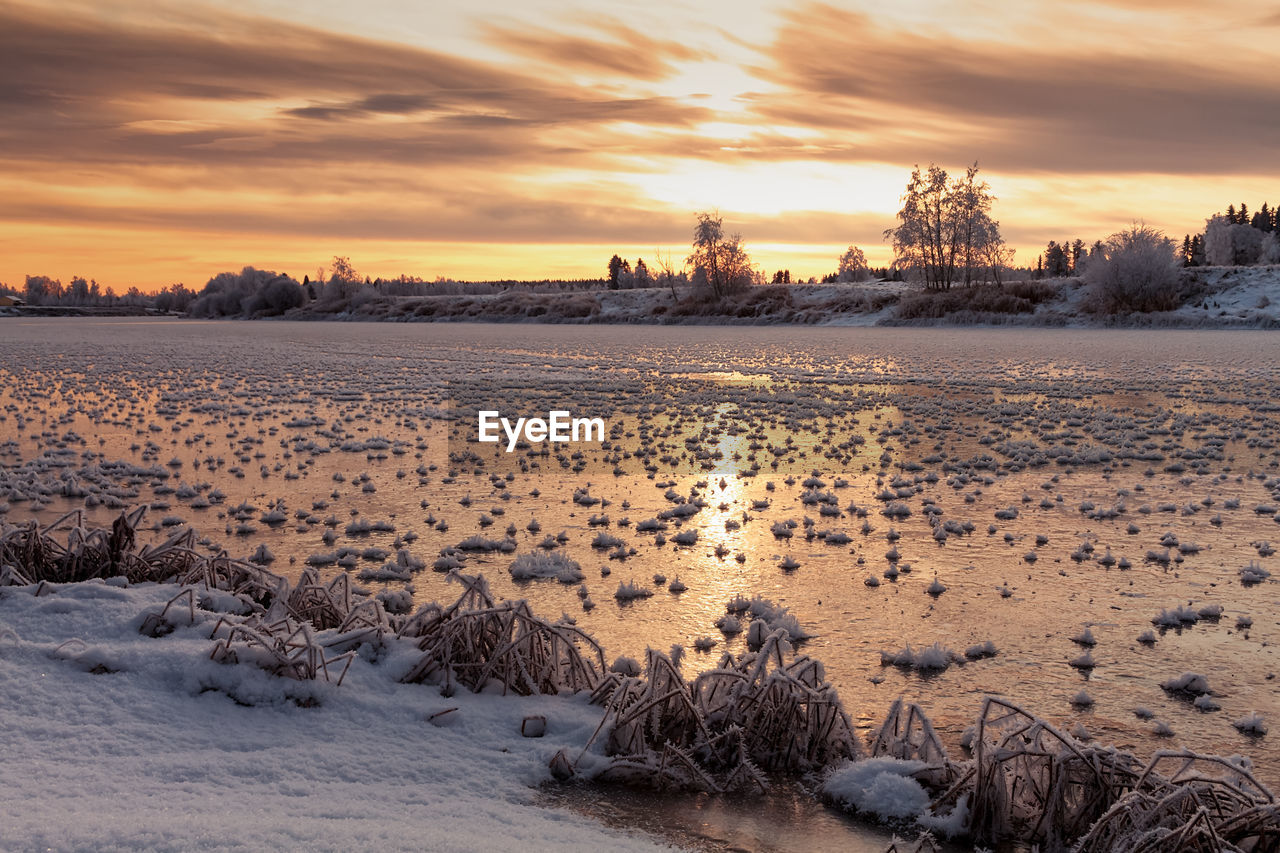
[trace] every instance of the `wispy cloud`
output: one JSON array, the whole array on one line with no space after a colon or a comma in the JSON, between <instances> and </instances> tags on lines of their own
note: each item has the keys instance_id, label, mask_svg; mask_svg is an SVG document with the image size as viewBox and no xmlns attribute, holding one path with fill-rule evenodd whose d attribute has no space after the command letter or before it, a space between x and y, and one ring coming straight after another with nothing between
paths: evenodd
<instances>
[{"instance_id":1,"label":"wispy cloud","mask_svg":"<svg viewBox=\"0 0 1280 853\"><path fill-rule=\"evenodd\" d=\"M294 164L363 161L407 163L479 161L518 157L524 164L586 154L588 150L536 133L549 128L604 131L610 122L686 127L706 117L706 110L664 98L616 96L433 51L371 41L282 22L226 16L199 28L115 26L72 16L47 16L12 7L0 7L0 101L9 113L0 137L9 158L211 163L223 158L241 163L288 161ZM218 144L251 135L258 141L251 147ZM521 132L519 139L494 138L502 132Z\"/></svg>"},{"instance_id":2,"label":"wispy cloud","mask_svg":"<svg viewBox=\"0 0 1280 853\"><path fill-rule=\"evenodd\" d=\"M755 73L782 88L782 92L756 98L753 109L767 121L821 129L829 135L818 144L823 158L938 160L958 162L979 158L1001 170L1097 173L1101 172L1248 173L1266 159L1280 128L1280 89L1271 83L1271 71L1262 67L1214 67L1189 57L1152 56L1073 38L1040 45L958 41L939 33L897 31L879 27L869 16L817 3L791 12ZM838 135L857 133L853 145L840 145Z\"/></svg>"},{"instance_id":3,"label":"wispy cloud","mask_svg":"<svg viewBox=\"0 0 1280 853\"><path fill-rule=\"evenodd\" d=\"M707 58L706 52L682 43L647 36L616 20L599 21L594 15L591 28L597 32L591 36L577 35L524 25L507 25L487 24L483 28L488 40L509 53L535 60L563 72L583 72L596 74L615 75L643 80L658 80L675 72L677 63Z\"/></svg>"}]
</instances>

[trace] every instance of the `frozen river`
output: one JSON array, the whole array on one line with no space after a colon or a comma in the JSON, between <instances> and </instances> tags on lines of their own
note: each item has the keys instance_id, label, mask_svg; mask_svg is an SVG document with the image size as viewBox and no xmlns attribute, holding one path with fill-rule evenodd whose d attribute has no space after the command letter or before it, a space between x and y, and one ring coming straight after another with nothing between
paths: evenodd
<instances>
[{"instance_id":1,"label":"frozen river","mask_svg":"<svg viewBox=\"0 0 1280 853\"><path fill-rule=\"evenodd\" d=\"M79 507L97 524L144 502L157 539L190 524L206 546L246 558L265 545L273 571L295 578L309 562L326 577L343 571L395 607L457 597L435 561L456 560L506 598L527 598L542 615L568 614L614 657L682 644L690 674L746 647L754 619L790 629L802 651L820 660L860 729L877 726L896 696L919 702L955 751L985 694L999 694L1069 730L1146 755L1166 747L1251 756L1262 779L1280 782L1276 737L1242 734L1232 723L1254 711L1279 723L1280 591L1269 540L1280 542L1280 338L1269 332L505 326L162 321L5 320L0 328L0 521L50 520ZM605 443L505 447L475 442L478 408L527 417L558 410L605 420ZM580 567L581 582L514 580L509 570L517 556L556 553ZM1160 685L1187 672L1204 675L1212 692L1202 699ZM737 596L768 600L728 621L726 605ZM624 602L614 596L624 580L653 594ZM901 654L938 644L933 655Z\"/></svg>"}]
</instances>

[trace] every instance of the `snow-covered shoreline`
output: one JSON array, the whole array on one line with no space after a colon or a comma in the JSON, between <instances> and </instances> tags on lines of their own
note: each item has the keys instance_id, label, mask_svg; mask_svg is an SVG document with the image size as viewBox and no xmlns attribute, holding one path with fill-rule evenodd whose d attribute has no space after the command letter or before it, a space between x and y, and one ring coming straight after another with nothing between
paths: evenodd
<instances>
[{"instance_id":1,"label":"snow-covered shoreline","mask_svg":"<svg viewBox=\"0 0 1280 853\"><path fill-rule=\"evenodd\" d=\"M230 319L277 319L311 321L340 321L563 324L572 325L683 325L724 326L767 325L1012 327L1029 328L1147 328L1280 329L1280 265L1248 267L1204 267L1184 270L1183 302L1173 311L1102 314L1090 309L1088 288L1076 278L1010 284L1008 288L1040 291L1036 299L992 300L993 285L969 289L958 286L944 294L925 294L918 285L888 281L853 284L801 284L760 286L719 300L700 299L686 290L655 288L550 291L510 286L498 292L412 296L361 295L341 303L314 302L273 317L241 315ZM0 308L0 318L46 316L52 308ZM95 309L64 309L58 316L104 316ZM938 306L921 306L928 299L940 300Z\"/></svg>"},{"instance_id":2,"label":"snow-covered shoreline","mask_svg":"<svg viewBox=\"0 0 1280 853\"><path fill-rule=\"evenodd\" d=\"M1267 329L1280 327L1280 266L1204 267L1184 271L1182 305L1171 311L1119 314L1096 313L1090 309L1088 287L1076 278L1010 284L1012 292L1037 291L1036 299L991 300L992 285L969 289L957 287L944 294L925 294L918 285L887 281L856 284L802 284L761 286L717 301L700 299L685 291L656 288L619 290L527 291L512 287L502 292L467 295L448 294L406 297L372 296L342 304L313 303L287 312L280 319L346 321L660 325L1001 326L1035 328L1168 328ZM942 307L921 311L921 300L940 299Z\"/></svg>"},{"instance_id":3,"label":"snow-covered shoreline","mask_svg":"<svg viewBox=\"0 0 1280 853\"><path fill-rule=\"evenodd\" d=\"M198 622L159 639L138 633L141 615L161 609L178 587L149 583L125 586L116 580L50 585L37 597L33 588L0 588L0 718L5 734L4 760L0 764L0 848L68 850L475 849L659 850L657 841L617 833L580 816L536 806L534 785L551 779L547 763L559 748L581 751L601 717L583 695L510 698L462 690L447 699L430 687L396 682L397 661L355 658L342 686L282 679L248 664L228 666L211 662L209 632L218 615L197 610ZM547 717L547 735L534 739L521 736L522 719L532 714ZM430 716L453 706L458 709L431 721Z\"/></svg>"}]
</instances>

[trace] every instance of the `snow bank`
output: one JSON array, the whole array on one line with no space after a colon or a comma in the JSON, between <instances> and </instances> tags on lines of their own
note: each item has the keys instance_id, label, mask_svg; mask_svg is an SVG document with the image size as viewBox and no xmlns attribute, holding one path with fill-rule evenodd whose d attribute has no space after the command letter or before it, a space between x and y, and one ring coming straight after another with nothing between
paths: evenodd
<instances>
[{"instance_id":1,"label":"snow bank","mask_svg":"<svg viewBox=\"0 0 1280 853\"><path fill-rule=\"evenodd\" d=\"M156 639L138 633L140 615L163 607L177 587L146 584L127 588L96 582L49 587L37 598L30 587L0 589L0 724L6 735L0 782L6 794L0 810L0 849L434 849L656 850L655 844L613 833L581 817L535 807L530 786L550 778L547 763L559 748L581 750L600 718L584 696L537 696L519 700L463 691L446 700L430 687L397 683L395 676L410 663L394 653L373 664L368 648L354 661L341 687L278 678L248 664L224 665L209 661L212 614L197 610L197 624ZM520 736L521 721L531 713L547 717L547 736L534 740Z\"/></svg>"}]
</instances>

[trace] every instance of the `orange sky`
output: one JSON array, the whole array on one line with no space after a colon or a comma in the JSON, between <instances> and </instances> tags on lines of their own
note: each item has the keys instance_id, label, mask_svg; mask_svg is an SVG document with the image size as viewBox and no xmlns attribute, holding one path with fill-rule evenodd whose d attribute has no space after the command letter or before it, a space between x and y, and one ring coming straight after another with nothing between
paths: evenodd
<instances>
[{"instance_id":1,"label":"orange sky","mask_svg":"<svg viewBox=\"0 0 1280 853\"><path fill-rule=\"evenodd\" d=\"M696 210L717 209L767 273L785 266L803 277L832 271L844 246L857 243L875 265L891 260L883 239L913 163L936 162L955 171L976 160L999 199L994 212L1019 261L1032 263L1047 239L1101 238L1139 218L1179 237L1231 202L1280 202L1280 83L1280 14L1253 3L1131 0L1089 3L899 2L890 13L867 3L504 0L402 0L208 3L149 0L27 3L0 4L0 282L21 288L26 274L93 277L119 290L181 282L198 289L213 273L250 264L302 276L342 254L366 275L477 278L601 277L609 255L684 258Z\"/></svg>"}]
</instances>

